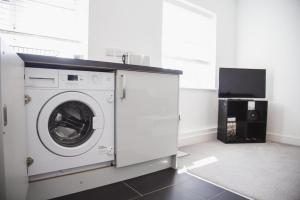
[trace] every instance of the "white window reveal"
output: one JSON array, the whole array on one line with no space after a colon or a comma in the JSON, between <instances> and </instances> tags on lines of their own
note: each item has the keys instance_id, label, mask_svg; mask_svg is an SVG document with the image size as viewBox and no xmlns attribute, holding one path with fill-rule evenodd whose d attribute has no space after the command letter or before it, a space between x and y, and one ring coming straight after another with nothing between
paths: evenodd
<instances>
[{"instance_id":1,"label":"white window reveal","mask_svg":"<svg viewBox=\"0 0 300 200\"><path fill-rule=\"evenodd\" d=\"M87 56L88 26L88 0L0 0L0 32L1 36L7 38L9 42L16 52L37 54L66 57L74 57L74 55Z\"/></svg>"},{"instance_id":2,"label":"white window reveal","mask_svg":"<svg viewBox=\"0 0 300 200\"><path fill-rule=\"evenodd\" d=\"M162 64L164 67L178 69L183 71L183 76L181 76L180 85L182 88L205 89L216 89L216 14L200 7L187 1L179 0L164 0L163 9L163 26L162 49Z\"/></svg>"}]
</instances>

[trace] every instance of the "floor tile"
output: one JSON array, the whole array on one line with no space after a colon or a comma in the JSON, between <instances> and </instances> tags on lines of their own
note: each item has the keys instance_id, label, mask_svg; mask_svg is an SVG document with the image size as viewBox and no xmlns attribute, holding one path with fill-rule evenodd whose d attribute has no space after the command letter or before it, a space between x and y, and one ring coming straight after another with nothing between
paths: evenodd
<instances>
[{"instance_id":1,"label":"floor tile","mask_svg":"<svg viewBox=\"0 0 300 200\"><path fill-rule=\"evenodd\" d=\"M211 199L212 200L247 200L247 198L245 198L234 193L227 191L224 192L217 196Z\"/></svg>"},{"instance_id":2,"label":"floor tile","mask_svg":"<svg viewBox=\"0 0 300 200\"><path fill-rule=\"evenodd\" d=\"M175 186L172 186L150 193L144 196L137 199L138 200L206 200L192 193L188 193L179 187Z\"/></svg>"},{"instance_id":3,"label":"floor tile","mask_svg":"<svg viewBox=\"0 0 300 200\"><path fill-rule=\"evenodd\" d=\"M186 192L184 193L192 194L196 195L204 199L208 199L212 198L217 195L227 190L225 190L219 187L207 182L192 176L190 176L188 180L184 182L177 185L176 186L176 187L180 187L182 191Z\"/></svg>"},{"instance_id":4,"label":"floor tile","mask_svg":"<svg viewBox=\"0 0 300 200\"><path fill-rule=\"evenodd\" d=\"M169 186L176 184L177 184L186 180L189 178L189 175L183 174L177 174L176 170L172 169L167 169L161 171L149 174L132 179L125 181L125 182L140 193L142 194L146 194L163 188Z\"/></svg>"},{"instance_id":5,"label":"floor tile","mask_svg":"<svg viewBox=\"0 0 300 200\"><path fill-rule=\"evenodd\" d=\"M57 198L56 198L52 200L127 200L135 198L137 198L139 195L123 183L121 182L97 188L92 189L77 193L72 194Z\"/></svg>"}]
</instances>

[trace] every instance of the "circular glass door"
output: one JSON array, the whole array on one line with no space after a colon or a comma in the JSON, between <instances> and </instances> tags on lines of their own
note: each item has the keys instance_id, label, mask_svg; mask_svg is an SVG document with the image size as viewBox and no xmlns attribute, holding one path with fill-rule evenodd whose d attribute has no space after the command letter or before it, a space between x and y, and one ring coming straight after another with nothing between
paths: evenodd
<instances>
[{"instance_id":1,"label":"circular glass door","mask_svg":"<svg viewBox=\"0 0 300 200\"><path fill-rule=\"evenodd\" d=\"M104 118L102 110L99 104L90 96L86 94L78 92L65 92L57 95L48 100L42 108L38 117L37 126L39 137L44 146L53 153L63 156L74 156L83 154L92 148L100 139L104 128Z\"/></svg>"},{"instance_id":2,"label":"circular glass door","mask_svg":"<svg viewBox=\"0 0 300 200\"><path fill-rule=\"evenodd\" d=\"M85 104L81 102L77 101L70 101L63 103L54 109L49 118L48 124L48 128L50 135L55 142L62 146L69 147L75 147L80 145L86 141L90 138L94 131L93 126L93 120L94 114L92 110Z\"/></svg>"}]
</instances>

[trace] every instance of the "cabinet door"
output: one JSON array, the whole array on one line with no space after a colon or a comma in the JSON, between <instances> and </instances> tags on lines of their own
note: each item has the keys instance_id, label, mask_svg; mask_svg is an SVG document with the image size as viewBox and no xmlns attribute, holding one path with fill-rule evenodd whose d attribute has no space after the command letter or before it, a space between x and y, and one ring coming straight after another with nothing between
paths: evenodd
<instances>
[{"instance_id":1,"label":"cabinet door","mask_svg":"<svg viewBox=\"0 0 300 200\"><path fill-rule=\"evenodd\" d=\"M173 75L152 73L129 71L118 71L116 79L116 139L116 161L117 167L121 167L143 162L176 154L177 148L178 124L178 103L179 81L179 75Z\"/></svg>"},{"instance_id":2,"label":"cabinet door","mask_svg":"<svg viewBox=\"0 0 300 200\"><path fill-rule=\"evenodd\" d=\"M4 47L3 41L0 37L0 47L1 51L0 62L0 106L1 115L0 150L0 169L1 181L0 190L1 192L0 199L15 200L22 200L26 199L28 184L26 160L26 149L25 118L24 95L24 63L15 53L9 52L7 47Z\"/></svg>"}]
</instances>

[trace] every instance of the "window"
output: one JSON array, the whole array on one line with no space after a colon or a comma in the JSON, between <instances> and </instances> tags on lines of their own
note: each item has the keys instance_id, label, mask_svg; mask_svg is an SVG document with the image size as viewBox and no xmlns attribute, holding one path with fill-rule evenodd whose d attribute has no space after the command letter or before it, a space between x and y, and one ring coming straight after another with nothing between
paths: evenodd
<instances>
[{"instance_id":1,"label":"window","mask_svg":"<svg viewBox=\"0 0 300 200\"><path fill-rule=\"evenodd\" d=\"M169 68L170 67L184 71L181 77L180 84L182 88L211 89L216 89L216 15L213 13L186 1L180 0L165 0L163 6L163 25L162 48L162 65Z\"/></svg>"},{"instance_id":2,"label":"window","mask_svg":"<svg viewBox=\"0 0 300 200\"><path fill-rule=\"evenodd\" d=\"M87 56L88 14L88 0L0 0L0 34L7 39L16 52L28 53L66 57L72 57L75 55L80 55Z\"/></svg>"}]
</instances>

